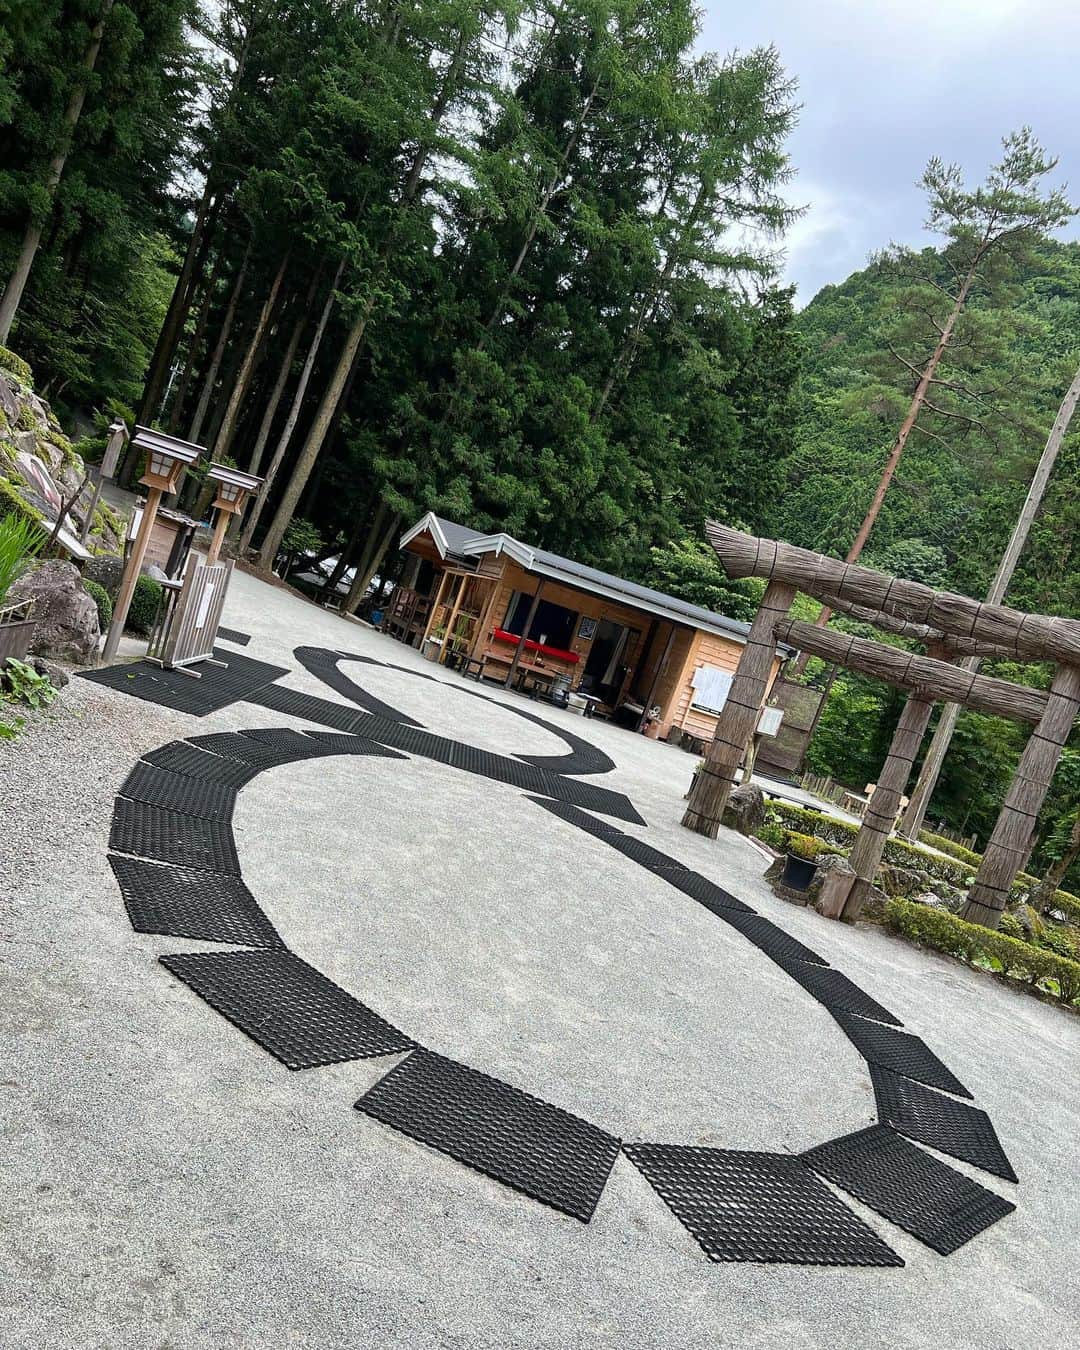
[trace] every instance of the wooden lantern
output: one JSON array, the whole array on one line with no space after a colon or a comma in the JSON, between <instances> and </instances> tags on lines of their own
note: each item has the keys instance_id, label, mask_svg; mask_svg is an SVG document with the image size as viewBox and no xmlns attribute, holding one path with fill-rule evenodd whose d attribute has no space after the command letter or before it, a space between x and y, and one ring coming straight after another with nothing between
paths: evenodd
<instances>
[{"instance_id":1,"label":"wooden lantern","mask_svg":"<svg viewBox=\"0 0 1080 1350\"><path fill-rule=\"evenodd\" d=\"M132 444L136 450L143 450L146 454L146 465L140 483L163 494L171 494L177 491L184 472L195 463L203 452L202 447L143 426L137 426Z\"/></svg>"},{"instance_id":2,"label":"wooden lantern","mask_svg":"<svg viewBox=\"0 0 1080 1350\"><path fill-rule=\"evenodd\" d=\"M211 463L206 475L207 480L216 484L217 494L212 504L217 513L214 530L207 559L208 565L217 561L229 520L242 512L248 495L259 487L263 481L262 477L255 476L221 464Z\"/></svg>"}]
</instances>

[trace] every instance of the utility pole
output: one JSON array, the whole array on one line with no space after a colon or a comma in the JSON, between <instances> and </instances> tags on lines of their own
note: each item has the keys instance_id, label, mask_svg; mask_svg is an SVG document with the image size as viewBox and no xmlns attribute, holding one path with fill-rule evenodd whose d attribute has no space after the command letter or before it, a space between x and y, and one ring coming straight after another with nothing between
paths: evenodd
<instances>
[{"instance_id":1,"label":"utility pole","mask_svg":"<svg viewBox=\"0 0 1080 1350\"><path fill-rule=\"evenodd\" d=\"M1062 444L1080 397L1080 368L1078 368L1059 408L1031 483L1026 499L986 597L987 604L1002 604L1040 507ZM917 783L899 826L898 833L909 840L916 840L924 822L930 799L936 786L953 735L960 710L959 704L949 703L944 706L929 746ZM960 663L961 668L976 671L981 659L970 656Z\"/></svg>"}]
</instances>

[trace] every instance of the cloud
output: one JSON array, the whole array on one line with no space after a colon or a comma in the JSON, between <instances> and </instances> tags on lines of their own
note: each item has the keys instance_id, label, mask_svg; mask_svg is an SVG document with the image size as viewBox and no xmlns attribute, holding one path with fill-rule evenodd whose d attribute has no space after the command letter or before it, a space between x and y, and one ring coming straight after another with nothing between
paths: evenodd
<instances>
[{"instance_id":1,"label":"cloud","mask_svg":"<svg viewBox=\"0 0 1080 1350\"><path fill-rule=\"evenodd\" d=\"M787 276L799 286L799 303L805 303L821 285L842 280L888 242L923 243L924 200L915 183L932 154L961 163L973 182L981 179L999 151L1001 136L1022 124L1031 124L1046 146L1061 157L1062 177L1080 180L1080 87L1073 68L1080 39L1080 6L1065 7L1056 0L909 0L903 5L874 0L763 0L735 11L726 7L704 15L701 46L723 51L775 44L787 71L799 80L800 120L789 147L797 174L789 190L790 199L809 208L786 238Z\"/></svg>"}]
</instances>

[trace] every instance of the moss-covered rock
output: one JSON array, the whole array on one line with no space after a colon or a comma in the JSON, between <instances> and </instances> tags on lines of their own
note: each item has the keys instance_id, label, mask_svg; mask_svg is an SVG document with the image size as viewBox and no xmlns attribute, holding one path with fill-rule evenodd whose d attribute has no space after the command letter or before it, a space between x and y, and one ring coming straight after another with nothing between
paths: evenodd
<instances>
[{"instance_id":1,"label":"moss-covered rock","mask_svg":"<svg viewBox=\"0 0 1080 1350\"><path fill-rule=\"evenodd\" d=\"M10 373L25 388L30 389L33 385L33 376L29 364L22 358L4 346L0 346L0 368Z\"/></svg>"}]
</instances>

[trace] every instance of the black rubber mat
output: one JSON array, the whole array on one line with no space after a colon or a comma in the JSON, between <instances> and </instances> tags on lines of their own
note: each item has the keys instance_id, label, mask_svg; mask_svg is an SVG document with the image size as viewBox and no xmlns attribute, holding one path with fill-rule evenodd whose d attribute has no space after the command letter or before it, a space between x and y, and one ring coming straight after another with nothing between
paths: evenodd
<instances>
[{"instance_id":1,"label":"black rubber mat","mask_svg":"<svg viewBox=\"0 0 1080 1350\"><path fill-rule=\"evenodd\" d=\"M646 824L625 795L537 769L531 765L436 735L420 727L394 722L373 715L361 716L352 729L358 735L395 748L524 789L532 793L567 801L580 807L639 824Z\"/></svg>"},{"instance_id":2,"label":"black rubber mat","mask_svg":"<svg viewBox=\"0 0 1080 1350\"><path fill-rule=\"evenodd\" d=\"M380 1080L356 1104L357 1109L488 1176L585 1223L591 1218L619 1151L619 1140L593 1125L502 1082L429 1051L417 1050Z\"/></svg>"},{"instance_id":3,"label":"black rubber mat","mask_svg":"<svg viewBox=\"0 0 1080 1350\"><path fill-rule=\"evenodd\" d=\"M131 923L135 931L256 947L283 947L282 941L241 878L156 863L112 854L108 858L118 882Z\"/></svg>"},{"instance_id":4,"label":"black rubber mat","mask_svg":"<svg viewBox=\"0 0 1080 1350\"><path fill-rule=\"evenodd\" d=\"M167 670L145 661L77 672L82 678L132 695L138 698L197 716L203 716L245 699L260 688L288 673L286 669L261 662L231 650L214 648L214 659L225 664L216 665L203 662L192 668L198 676L179 670Z\"/></svg>"},{"instance_id":5,"label":"black rubber mat","mask_svg":"<svg viewBox=\"0 0 1080 1350\"><path fill-rule=\"evenodd\" d=\"M259 691L247 701L256 705L343 731L349 731L361 715L355 708L301 691L286 688L279 685L271 685Z\"/></svg>"},{"instance_id":6,"label":"black rubber mat","mask_svg":"<svg viewBox=\"0 0 1080 1350\"><path fill-rule=\"evenodd\" d=\"M190 744L226 758L254 767L257 772L291 762L304 757L298 752L286 751L276 746L266 745L238 732L220 732L190 738Z\"/></svg>"},{"instance_id":7,"label":"black rubber mat","mask_svg":"<svg viewBox=\"0 0 1080 1350\"><path fill-rule=\"evenodd\" d=\"M663 879L714 913L724 915L731 910L749 915L755 913L750 907L699 873L692 871L680 871L670 870L664 874Z\"/></svg>"},{"instance_id":8,"label":"black rubber mat","mask_svg":"<svg viewBox=\"0 0 1080 1350\"><path fill-rule=\"evenodd\" d=\"M222 626L219 626L217 632L218 637L236 645L247 646L251 640L251 636L238 630L233 629Z\"/></svg>"},{"instance_id":9,"label":"black rubber mat","mask_svg":"<svg viewBox=\"0 0 1080 1350\"><path fill-rule=\"evenodd\" d=\"M873 1266L900 1266L904 1262L795 1157L778 1154L671 1145L642 1143L623 1146L626 1153L712 1261Z\"/></svg>"},{"instance_id":10,"label":"black rubber mat","mask_svg":"<svg viewBox=\"0 0 1080 1350\"><path fill-rule=\"evenodd\" d=\"M305 732L305 738L318 747L313 753L329 755L348 754L384 757L402 760L407 757L390 747L355 734L326 732ZM244 733L254 738L261 738L279 734L268 731L249 731Z\"/></svg>"},{"instance_id":11,"label":"black rubber mat","mask_svg":"<svg viewBox=\"0 0 1080 1350\"><path fill-rule=\"evenodd\" d=\"M569 803L542 797L532 796L530 800L557 816L587 833L602 838L623 833L617 827L604 820L594 816Z\"/></svg>"},{"instance_id":12,"label":"black rubber mat","mask_svg":"<svg viewBox=\"0 0 1080 1350\"><path fill-rule=\"evenodd\" d=\"M970 1099L972 1095L919 1037L830 1007L830 1013L869 1064L875 1064L922 1083Z\"/></svg>"},{"instance_id":13,"label":"black rubber mat","mask_svg":"<svg viewBox=\"0 0 1080 1350\"><path fill-rule=\"evenodd\" d=\"M176 773L156 765L141 763L136 766L120 788L120 797L207 819L227 821L231 818L236 798L236 789L208 779L200 779Z\"/></svg>"},{"instance_id":14,"label":"black rubber mat","mask_svg":"<svg viewBox=\"0 0 1080 1350\"><path fill-rule=\"evenodd\" d=\"M875 1064L870 1064L870 1070L880 1122L906 1136L1012 1182L1019 1180L1001 1145L993 1125L986 1112L943 1095Z\"/></svg>"},{"instance_id":15,"label":"black rubber mat","mask_svg":"<svg viewBox=\"0 0 1080 1350\"><path fill-rule=\"evenodd\" d=\"M810 1150L801 1156L808 1166L942 1255L948 1255L1014 1210L1015 1205L942 1163L883 1125L875 1125Z\"/></svg>"},{"instance_id":16,"label":"black rubber mat","mask_svg":"<svg viewBox=\"0 0 1080 1350\"><path fill-rule=\"evenodd\" d=\"M355 660L356 656L337 653L329 653L333 660L327 660L328 654L325 649L304 647L298 647L293 654L302 666L328 686L371 714L417 727L421 724L389 704L370 694L341 671L336 663L342 659Z\"/></svg>"},{"instance_id":17,"label":"black rubber mat","mask_svg":"<svg viewBox=\"0 0 1080 1350\"><path fill-rule=\"evenodd\" d=\"M726 909L719 915L768 956L786 969L786 962L808 963L820 967L828 966L826 959L790 935L771 921L754 913L744 913L740 910Z\"/></svg>"},{"instance_id":18,"label":"black rubber mat","mask_svg":"<svg viewBox=\"0 0 1080 1350\"><path fill-rule=\"evenodd\" d=\"M185 741L173 741L144 755L144 762L183 776L238 788L244 785L260 771L258 767L231 760Z\"/></svg>"},{"instance_id":19,"label":"black rubber mat","mask_svg":"<svg viewBox=\"0 0 1080 1350\"><path fill-rule=\"evenodd\" d=\"M685 864L655 848L651 845L631 835L623 834L617 837L609 837L607 841L611 847L630 859L651 871L660 873L665 875L673 871L689 871Z\"/></svg>"},{"instance_id":20,"label":"black rubber mat","mask_svg":"<svg viewBox=\"0 0 1080 1350\"><path fill-rule=\"evenodd\" d=\"M139 802L117 797L115 801L109 844L111 850L190 868L239 876L240 869L231 828L227 823L203 819Z\"/></svg>"},{"instance_id":21,"label":"black rubber mat","mask_svg":"<svg viewBox=\"0 0 1080 1350\"><path fill-rule=\"evenodd\" d=\"M773 959L798 983L831 1012L837 1010L895 1027L903 1025L897 1018L863 991L849 979L838 971L801 960L794 960L773 954Z\"/></svg>"},{"instance_id":22,"label":"black rubber mat","mask_svg":"<svg viewBox=\"0 0 1080 1350\"><path fill-rule=\"evenodd\" d=\"M412 1047L412 1041L305 962L288 951L254 951L165 955L159 961L222 1015L289 1068L293 1070L404 1051Z\"/></svg>"},{"instance_id":23,"label":"black rubber mat","mask_svg":"<svg viewBox=\"0 0 1080 1350\"><path fill-rule=\"evenodd\" d=\"M375 660L357 653L301 646L293 651L296 658L309 672L368 712L407 725L422 725L392 706L370 694L338 668L340 662L360 662L393 670L410 676L435 682L486 701L549 731L571 747L569 753L549 756L519 755L520 759L539 769L558 774L589 774L610 772L616 765L606 753L572 732L525 709L492 697L461 682L438 678L425 672Z\"/></svg>"}]
</instances>

